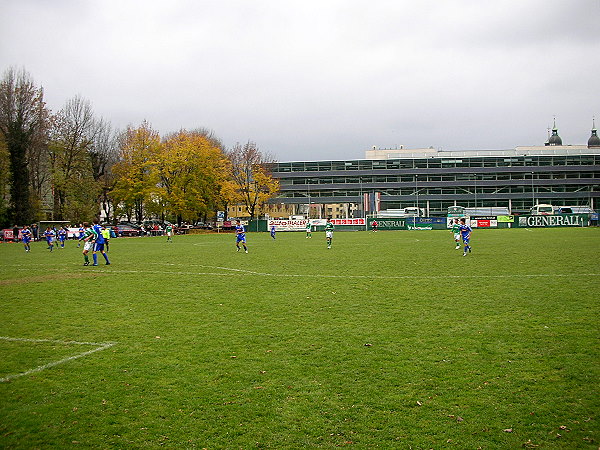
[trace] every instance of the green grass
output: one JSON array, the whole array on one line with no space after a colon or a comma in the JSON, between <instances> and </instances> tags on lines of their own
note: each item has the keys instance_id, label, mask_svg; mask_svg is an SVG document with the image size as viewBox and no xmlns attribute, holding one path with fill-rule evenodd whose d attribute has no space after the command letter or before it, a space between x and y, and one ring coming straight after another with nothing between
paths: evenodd
<instances>
[{"instance_id":1,"label":"green grass","mask_svg":"<svg viewBox=\"0 0 600 450\"><path fill-rule=\"evenodd\" d=\"M115 346L0 384L0 448L96 447L249 448L353 447L360 448L523 448L598 448L600 441L600 265L600 229L475 230L472 254L464 259L447 231L336 232L332 250L325 248L324 232L307 241L302 233L279 233L275 242L266 234L248 234L249 254L236 253L233 235L178 236L171 245L162 238L114 239L110 247L111 266L83 267L80 251L71 241L66 249L49 253L40 242L27 254L20 245L0 244L0 337L103 343L118 342ZM70 343L0 340L0 379L94 348Z\"/></svg>"}]
</instances>

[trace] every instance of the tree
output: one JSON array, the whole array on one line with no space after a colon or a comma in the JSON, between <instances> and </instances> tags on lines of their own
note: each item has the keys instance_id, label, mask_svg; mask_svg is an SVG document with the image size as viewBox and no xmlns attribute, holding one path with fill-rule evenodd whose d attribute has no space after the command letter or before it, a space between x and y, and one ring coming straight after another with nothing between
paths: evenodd
<instances>
[{"instance_id":1,"label":"tree","mask_svg":"<svg viewBox=\"0 0 600 450\"><path fill-rule=\"evenodd\" d=\"M213 137L208 136L204 130L190 132L185 129L167 136L155 166L159 177L162 202L167 211L176 217L178 222L182 220L195 221L202 217L206 218L209 212L214 210L220 199L221 188L227 177L228 162L217 140Z\"/></svg>"},{"instance_id":2,"label":"tree","mask_svg":"<svg viewBox=\"0 0 600 450\"><path fill-rule=\"evenodd\" d=\"M10 189L10 203L13 221L20 224L30 223L34 217L34 213L30 203L30 178L28 168L29 150L36 135L43 126L46 113L42 87L37 88L29 75L24 69L20 71L10 68L5 73L3 78L0 82L0 131L5 141L9 156L10 175L9 179Z\"/></svg>"},{"instance_id":3,"label":"tree","mask_svg":"<svg viewBox=\"0 0 600 450\"><path fill-rule=\"evenodd\" d=\"M152 129L148 122L144 121L139 127L135 128L130 127L119 136L119 160L113 167L113 172L117 178L110 195L118 213L127 214L129 221L134 215L137 222L143 222L147 206L158 193L156 172L152 167L156 160L156 155L160 152L161 146L159 133Z\"/></svg>"},{"instance_id":4,"label":"tree","mask_svg":"<svg viewBox=\"0 0 600 450\"><path fill-rule=\"evenodd\" d=\"M0 226L9 226L9 192L8 192L10 173L10 161L7 147L4 138L0 134Z\"/></svg>"},{"instance_id":5,"label":"tree","mask_svg":"<svg viewBox=\"0 0 600 450\"><path fill-rule=\"evenodd\" d=\"M77 96L66 102L65 106L53 117L53 123L50 147L50 159L52 171L52 182L54 198L54 219L59 220L68 219L79 222L93 218L97 211L98 187L94 180L90 155L98 129L90 102Z\"/></svg>"},{"instance_id":6,"label":"tree","mask_svg":"<svg viewBox=\"0 0 600 450\"><path fill-rule=\"evenodd\" d=\"M273 161L268 155L264 155L258 148L255 143L248 141L243 147L238 142L228 154L231 165L231 174L232 188L234 193L233 200L244 204L252 219L254 218L257 211L271 198L276 194L279 188L278 180L274 179L270 174L268 168L268 164Z\"/></svg>"},{"instance_id":7,"label":"tree","mask_svg":"<svg viewBox=\"0 0 600 450\"><path fill-rule=\"evenodd\" d=\"M103 120L96 121L96 128L92 144L88 151L91 163L92 171L92 176L98 187L99 191L99 196L97 200L99 206L98 217L103 211L107 221L110 221L114 208L109 193L115 186L116 178L112 170L113 165L118 161L118 136L112 129L111 125Z\"/></svg>"}]
</instances>

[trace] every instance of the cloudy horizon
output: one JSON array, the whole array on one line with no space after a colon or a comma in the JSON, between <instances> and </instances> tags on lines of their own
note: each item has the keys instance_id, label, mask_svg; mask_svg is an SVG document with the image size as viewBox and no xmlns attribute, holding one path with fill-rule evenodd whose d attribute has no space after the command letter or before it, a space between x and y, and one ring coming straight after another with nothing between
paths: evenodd
<instances>
[{"instance_id":1,"label":"cloudy horizon","mask_svg":"<svg viewBox=\"0 0 600 450\"><path fill-rule=\"evenodd\" d=\"M590 135L593 115L600 122L598 83L600 43L598 0L539 0L483 2L466 0L444 2L366 1L291 2L263 1L106 1L100 2L65 0L49 2L26 0L3 4L4 23L0 33L0 70L23 67L44 90L47 104L55 112L76 94L91 101L95 112L120 129L147 120L162 134L180 129L209 128L229 147L250 140L279 160L344 159L364 158L364 151L372 147L439 148L450 150L513 148L520 145L543 145L554 116L564 144L585 144Z\"/></svg>"}]
</instances>

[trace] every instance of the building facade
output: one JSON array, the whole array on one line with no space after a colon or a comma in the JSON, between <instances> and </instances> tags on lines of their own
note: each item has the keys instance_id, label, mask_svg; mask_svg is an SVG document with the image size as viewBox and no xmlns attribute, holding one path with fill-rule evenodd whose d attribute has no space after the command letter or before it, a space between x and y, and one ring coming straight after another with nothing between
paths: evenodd
<instances>
[{"instance_id":1,"label":"building facade","mask_svg":"<svg viewBox=\"0 0 600 450\"><path fill-rule=\"evenodd\" d=\"M424 209L429 216L445 215L449 206L480 207L505 207L514 213L526 213L534 204L547 203L557 206L587 206L600 209L600 140L594 125L587 145L563 145L555 125L545 145L502 150L444 151L433 149L374 149L366 151L366 159L353 160L278 162L273 165L272 174L280 181L280 195L271 202L293 205L295 214L328 215L327 205L343 206L349 217L359 217L385 210L417 206Z\"/></svg>"}]
</instances>

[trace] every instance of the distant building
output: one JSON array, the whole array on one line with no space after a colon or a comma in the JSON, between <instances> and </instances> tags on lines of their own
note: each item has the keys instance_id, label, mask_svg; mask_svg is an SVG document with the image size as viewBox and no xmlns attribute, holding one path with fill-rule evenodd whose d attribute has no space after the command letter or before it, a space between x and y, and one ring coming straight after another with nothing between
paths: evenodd
<instances>
[{"instance_id":1,"label":"distant building","mask_svg":"<svg viewBox=\"0 0 600 450\"><path fill-rule=\"evenodd\" d=\"M587 205L597 209L600 195L600 142L594 122L588 145L563 145L555 122L551 135L544 146L520 146L513 149L447 151L431 148L407 149L403 148L387 149L374 148L366 151L366 159L350 160L277 162L272 165L273 176L280 181L280 194L270 203L281 203L292 206L298 211L311 210L334 214L337 208L354 217L372 214L377 211L417 206L425 209L428 216L446 214L448 206L483 207L505 207L516 213L525 213L536 203L550 203L557 206L574 205Z\"/></svg>"}]
</instances>

